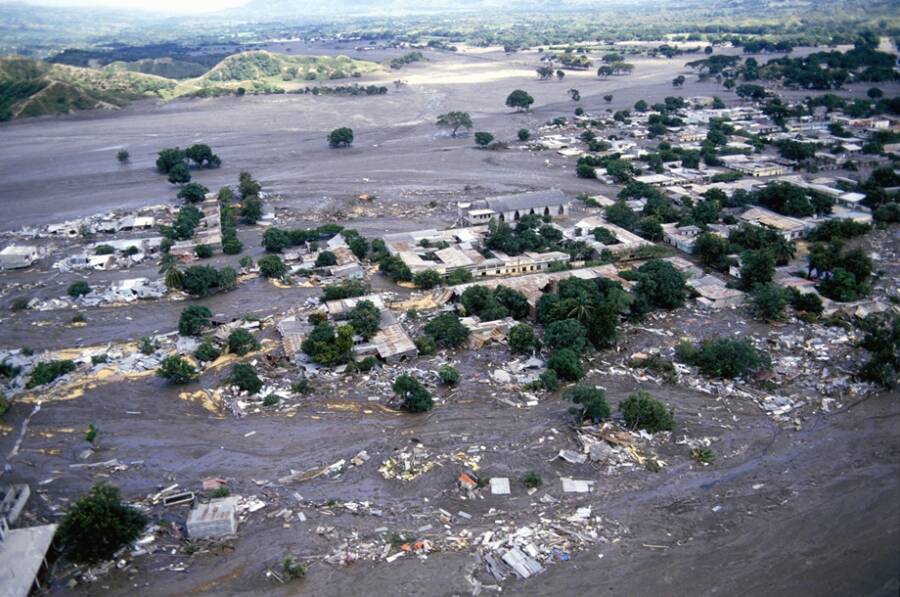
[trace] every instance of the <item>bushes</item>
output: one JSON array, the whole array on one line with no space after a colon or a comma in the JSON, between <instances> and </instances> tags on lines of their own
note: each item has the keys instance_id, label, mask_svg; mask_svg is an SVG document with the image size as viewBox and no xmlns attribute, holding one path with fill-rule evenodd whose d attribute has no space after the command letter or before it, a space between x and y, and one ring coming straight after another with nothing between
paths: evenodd
<instances>
[{"instance_id":1,"label":"bushes","mask_svg":"<svg viewBox=\"0 0 900 597\"><path fill-rule=\"evenodd\" d=\"M514 353L529 353L536 346L537 340L535 336L533 328L529 325L520 323L513 326L508 335L508 342L510 349Z\"/></svg>"},{"instance_id":2,"label":"bushes","mask_svg":"<svg viewBox=\"0 0 900 597\"><path fill-rule=\"evenodd\" d=\"M246 329L239 328L231 332L228 337L227 342L229 352L242 356L248 353L260 349L260 344L252 334Z\"/></svg>"},{"instance_id":3,"label":"bushes","mask_svg":"<svg viewBox=\"0 0 900 597\"><path fill-rule=\"evenodd\" d=\"M417 380L413 377L408 375L400 375L392 385L392 389L396 395L402 399L402 408L413 413L425 412L430 411L433 406L433 400L430 394L424 386Z\"/></svg>"},{"instance_id":4,"label":"bushes","mask_svg":"<svg viewBox=\"0 0 900 597\"><path fill-rule=\"evenodd\" d=\"M456 368L450 365L444 364L438 370L438 374L441 380L444 385L455 385L460 380L460 373Z\"/></svg>"},{"instance_id":5,"label":"bushes","mask_svg":"<svg viewBox=\"0 0 900 597\"><path fill-rule=\"evenodd\" d=\"M798 311L811 314L816 316L821 315L824 309L823 304L820 298L817 294L811 292L807 293L802 293L793 288L791 293L790 302L791 306Z\"/></svg>"},{"instance_id":6,"label":"bushes","mask_svg":"<svg viewBox=\"0 0 900 597\"><path fill-rule=\"evenodd\" d=\"M558 377L565 380L576 381L580 379L585 375L577 353L569 348L561 348L550 357L547 364L548 368L554 371Z\"/></svg>"},{"instance_id":7,"label":"bushes","mask_svg":"<svg viewBox=\"0 0 900 597\"><path fill-rule=\"evenodd\" d=\"M324 250L317 255L315 263L315 267L320 268L326 267L333 266L337 264L337 259L334 253L330 251Z\"/></svg>"},{"instance_id":8,"label":"bushes","mask_svg":"<svg viewBox=\"0 0 900 597\"><path fill-rule=\"evenodd\" d=\"M261 243L263 247L269 252L279 252L292 245L292 242L289 233L281 229L274 227L270 227L264 232Z\"/></svg>"},{"instance_id":9,"label":"bushes","mask_svg":"<svg viewBox=\"0 0 900 597\"><path fill-rule=\"evenodd\" d=\"M413 282L418 288L427 290L435 287L439 285L441 281L440 275L436 270L428 269L417 273L413 277Z\"/></svg>"},{"instance_id":10,"label":"bushes","mask_svg":"<svg viewBox=\"0 0 900 597\"><path fill-rule=\"evenodd\" d=\"M74 362L70 360L55 360L51 361L38 363L31 372L30 376L26 384L26 389L30 389L53 382L54 380L75 370L76 366Z\"/></svg>"},{"instance_id":11,"label":"bushes","mask_svg":"<svg viewBox=\"0 0 900 597\"><path fill-rule=\"evenodd\" d=\"M180 334L184 336L195 336L200 334L211 323L212 313L207 307L198 305L192 305L182 310L179 320L178 329Z\"/></svg>"},{"instance_id":12,"label":"bushes","mask_svg":"<svg viewBox=\"0 0 900 597\"><path fill-rule=\"evenodd\" d=\"M714 340L704 340L698 347L684 341L676 347L676 356L683 362L696 366L706 375L723 378L734 378L755 370L768 368L772 365L768 354L757 349L746 339L718 338Z\"/></svg>"},{"instance_id":13,"label":"bushes","mask_svg":"<svg viewBox=\"0 0 900 597\"><path fill-rule=\"evenodd\" d=\"M73 298L77 298L81 296L85 296L91 292L91 288L86 281L81 280L73 283L68 287L67 292L68 295Z\"/></svg>"},{"instance_id":14,"label":"bushes","mask_svg":"<svg viewBox=\"0 0 900 597\"><path fill-rule=\"evenodd\" d=\"M783 319L784 315L784 310L790 299L791 295L789 291L774 283L770 283L757 285L750 294L750 303L755 315L764 321L775 321Z\"/></svg>"},{"instance_id":15,"label":"bushes","mask_svg":"<svg viewBox=\"0 0 900 597\"><path fill-rule=\"evenodd\" d=\"M652 398L650 394L642 389L631 394L619 405L627 426L632 429L644 429L651 433L662 431L669 431L674 429L674 418L670 410L661 402Z\"/></svg>"},{"instance_id":16,"label":"bushes","mask_svg":"<svg viewBox=\"0 0 900 597\"><path fill-rule=\"evenodd\" d=\"M182 272L182 289L190 294L197 296L206 296L210 294L215 290L226 290L233 287L236 279L236 274L233 269L225 267L221 270L217 270L210 266L191 266Z\"/></svg>"},{"instance_id":17,"label":"bushes","mask_svg":"<svg viewBox=\"0 0 900 597\"><path fill-rule=\"evenodd\" d=\"M407 265L398 256L386 255L379 260L379 270L395 282L404 281L412 281L412 274Z\"/></svg>"},{"instance_id":18,"label":"bushes","mask_svg":"<svg viewBox=\"0 0 900 597\"><path fill-rule=\"evenodd\" d=\"M425 356L433 354L437 351L437 345L433 338L427 335L423 335L416 338L414 341L419 354Z\"/></svg>"},{"instance_id":19,"label":"bushes","mask_svg":"<svg viewBox=\"0 0 900 597\"><path fill-rule=\"evenodd\" d=\"M684 277L674 267L670 262L659 259L652 259L639 267L634 274L637 280L634 292L636 297L634 306L637 313L641 314L653 308L673 309L682 305L687 294Z\"/></svg>"},{"instance_id":20,"label":"bushes","mask_svg":"<svg viewBox=\"0 0 900 597\"><path fill-rule=\"evenodd\" d=\"M871 353L870 359L863 367L860 373L861 378L891 389L897 384L898 371L900 371L900 317L890 314L875 314L867 317L862 323L862 329L867 332L862 341L862 347Z\"/></svg>"},{"instance_id":21,"label":"bushes","mask_svg":"<svg viewBox=\"0 0 900 597\"><path fill-rule=\"evenodd\" d=\"M216 346L209 342L202 342L194 352L195 358L202 362L208 362L215 361L221 355L221 351Z\"/></svg>"},{"instance_id":22,"label":"bushes","mask_svg":"<svg viewBox=\"0 0 900 597\"><path fill-rule=\"evenodd\" d=\"M178 385L182 385L190 382L194 380L197 374L196 370L189 362L177 355L172 355L163 360L160 367L156 370L156 375L165 379L171 383Z\"/></svg>"},{"instance_id":23,"label":"bushes","mask_svg":"<svg viewBox=\"0 0 900 597\"><path fill-rule=\"evenodd\" d=\"M137 538L147 523L146 517L139 511L122 503L118 489L110 485L102 484L95 486L68 509L60 524L57 534L68 556L72 561L90 563L112 558L114 553Z\"/></svg>"},{"instance_id":24,"label":"bushes","mask_svg":"<svg viewBox=\"0 0 900 597\"><path fill-rule=\"evenodd\" d=\"M452 313L444 313L436 317L426 324L423 330L425 334L431 337L437 345L443 348L455 348L464 344L468 339L469 335L469 331L460 321L458 316Z\"/></svg>"},{"instance_id":25,"label":"bushes","mask_svg":"<svg viewBox=\"0 0 900 597\"><path fill-rule=\"evenodd\" d=\"M287 273L287 266L276 254L267 254L260 258L257 263L261 274L268 278L280 278Z\"/></svg>"},{"instance_id":26,"label":"bushes","mask_svg":"<svg viewBox=\"0 0 900 597\"><path fill-rule=\"evenodd\" d=\"M604 390L586 385L580 384L566 390L565 394L565 398L571 401L579 406L569 409L572 414L577 416L579 420L589 419L595 423L609 418L611 411L609 405L606 400Z\"/></svg>"},{"instance_id":27,"label":"bushes","mask_svg":"<svg viewBox=\"0 0 900 597\"><path fill-rule=\"evenodd\" d=\"M195 247L195 253L197 257L201 259L205 259L209 258L213 256L214 252L213 248L209 245L204 244L200 244Z\"/></svg>"},{"instance_id":28,"label":"bushes","mask_svg":"<svg viewBox=\"0 0 900 597\"><path fill-rule=\"evenodd\" d=\"M227 380L229 384L236 386L239 390L248 392L250 394L255 394L262 388L263 384L252 366L248 364L239 363L234 365Z\"/></svg>"},{"instance_id":29,"label":"bushes","mask_svg":"<svg viewBox=\"0 0 900 597\"><path fill-rule=\"evenodd\" d=\"M532 489L540 488L544 484L541 476L538 472L531 471L522 476L521 481L527 488Z\"/></svg>"},{"instance_id":30,"label":"bushes","mask_svg":"<svg viewBox=\"0 0 900 597\"><path fill-rule=\"evenodd\" d=\"M498 286L492 289L482 286L473 286L465 290L461 297L461 301L468 314L477 316L484 321L500 319L511 316L517 319L522 319L528 315L529 309L527 298L521 293L504 286Z\"/></svg>"},{"instance_id":31,"label":"bushes","mask_svg":"<svg viewBox=\"0 0 900 597\"><path fill-rule=\"evenodd\" d=\"M365 282L358 280L348 280L344 282L327 286L324 290L324 300L327 301L349 298L366 295L371 292L370 286Z\"/></svg>"}]
</instances>

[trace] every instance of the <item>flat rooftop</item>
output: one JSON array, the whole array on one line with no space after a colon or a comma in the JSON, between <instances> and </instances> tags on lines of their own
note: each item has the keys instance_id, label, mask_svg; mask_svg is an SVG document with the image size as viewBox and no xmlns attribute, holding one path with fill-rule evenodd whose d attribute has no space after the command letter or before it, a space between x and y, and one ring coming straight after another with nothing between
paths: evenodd
<instances>
[{"instance_id":1,"label":"flat rooftop","mask_svg":"<svg viewBox=\"0 0 900 597\"><path fill-rule=\"evenodd\" d=\"M44 525L10 530L0 545L0 596L5 597L27 597L44 560L57 528L56 524Z\"/></svg>"}]
</instances>

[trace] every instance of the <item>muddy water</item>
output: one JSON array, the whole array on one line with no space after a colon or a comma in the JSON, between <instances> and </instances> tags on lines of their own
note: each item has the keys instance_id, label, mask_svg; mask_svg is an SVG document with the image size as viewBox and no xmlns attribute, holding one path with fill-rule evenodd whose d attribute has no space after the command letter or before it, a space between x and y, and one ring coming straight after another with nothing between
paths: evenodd
<instances>
[{"instance_id":1,"label":"muddy water","mask_svg":"<svg viewBox=\"0 0 900 597\"><path fill-rule=\"evenodd\" d=\"M334 595L451 595L471 592L464 576L474 563L467 553L434 553L426 560L404 558L392 564L360 562L345 568L313 562L306 580L282 587L266 580L263 573L289 551L307 557L331 553L337 542L316 533L317 526L334 526L344 540L354 531L364 540L382 526L402 533L433 523L436 508L471 513L472 520L451 525L478 533L504 523L513 527L533 523L546 508L536 500L547 493L572 510L587 505L630 531L616 542L598 544L528 581L510 580L504 590L526 595L896 594L900 438L898 394L882 393L844 411L804 418L800 432L774 424L756 405L738 399L718 400L689 388L659 385L595 373L588 380L604 387L613 406L640 386L674 407L679 425L674 437L655 446L669 465L657 474L641 469L606 472L553 459L560 449L575 447L562 397L551 395L534 408L516 409L497 401L510 391L481 381L512 358L503 348L419 360L415 365L427 371L454 360L464 374L457 390L435 389L440 404L429 415L403 416L378 407L389 399L385 389L357 378L324 382L289 415L255 414L239 420L211 411L154 378L97 386L71 401L47 402L31 420L19 454L7 462L3 481L27 482L41 492L29 509L51 521L67 503L100 480L114 482L132 500L174 483L195 490L205 476L225 477L236 494L259 495L270 504L242 525L234 553L158 554L136 559L133 574L119 571L73 591L85 595L283 594ZM607 79L575 75L560 83L518 79L412 86L374 98L266 97L135 105L119 113L24 122L0 127L0 204L6 214L0 229L86 214L171 200L175 191L151 168L160 147L206 141L223 157L224 168L195 176L210 188L236 181L238 170L250 170L302 220L314 209L368 192L377 193L380 205L425 203L429 193L448 204L462 196L553 185L571 193L602 188L572 176L572 163L549 154L475 151L470 137L449 139L430 124L438 113L451 109L470 109L477 127L504 138L574 109L564 91L577 85L587 111L628 108L638 99L656 102L673 93L670 81L682 68L679 60L638 62L635 77ZM3 314L1 346L59 347L123 340L173 330L184 303L162 301L87 310L87 328L66 327L72 313ZM437 455L483 445L482 472L513 479L513 494L466 501L452 487L460 466L443 466L409 483L383 479L377 470L381 462L416 439ZM224 318L284 311L319 291L276 288L258 279L235 291L200 300ZM710 319L683 312L649 324L682 335L761 332L760 326L728 311ZM294 470L307 470L353 456L364 448L373 458L339 476L283 486L272 482ZM439 225L447 213L419 218L384 217L376 207L369 217L351 223L366 234ZM507 70L531 64L530 57L485 54L474 57L439 56L433 64L410 67L411 74L435 67L442 76L462 65L488 60ZM81 436L91 422L101 430L96 461L116 458L130 469L108 475L101 469L70 468L86 445ZM305 500L368 500L384 511L384 517L330 513L296 501L295 491ZM719 460L711 467L697 467L675 439L682 436L712 437ZM3 420L0 451L5 460L33 406L17 402ZM346 123L357 131L357 146L344 152L324 148L324 131ZM530 114L507 114L502 100L513 87L527 88L539 100ZM596 480L594 494L564 497L558 486L561 475ZM675 341L637 332L622 339L622 355ZM532 497L514 480L527 471L539 471L546 486ZM75 275L62 275L33 293L46 298L60 295ZM286 506L304 510L308 522L270 520L264 516ZM91 283L155 273L150 265L128 272L90 274ZM714 84L687 84L683 95L719 94ZM258 231L240 230L249 253L259 257ZM0 283L39 281L42 274L3 274ZM120 168L113 155L120 144L131 151L133 164ZM221 372L186 388L192 390L217 385ZM163 518L183 524L186 509L162 512ZM593 360L597 370L622 356L608 353ZM164 569L177 560L189 565L186 573ZM73 593L57 583L50 593ZM601 98L605 92L616 96L609 106Z\"/></svg>"}]
</instances>

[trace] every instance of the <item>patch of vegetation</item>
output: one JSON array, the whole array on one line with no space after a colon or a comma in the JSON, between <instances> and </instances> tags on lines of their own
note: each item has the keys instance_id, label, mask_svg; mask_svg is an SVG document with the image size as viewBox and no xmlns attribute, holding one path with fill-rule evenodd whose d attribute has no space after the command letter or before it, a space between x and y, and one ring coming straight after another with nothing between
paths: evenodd
<instances>
[{"instance_id":1,"label":"patch of vegetation","mask_svg":"<svg viewBox=\"0 0 900 597\"><path fill-rule=\"evenodd\" d=\"M93 563L111 558L116 551L134 541L149 521L141 512L122 502L118 489L110 485L101 484L96 486L70 506L60 524L57 534L68 557L75 562Z\"/></svg>"},{"instance_id":2,"label":"patch of vegetation","mask_svg":"<svg viewBox=\"0 0 900 597\"><path fill-rule=\"evenodd\" d=\"M26 384L26 389L32 389L50 383L63 376L75 370L76 366L74 362L70 360L56 360L38 363L32 370L29 378Z\"/></svg>"}]
</instances>

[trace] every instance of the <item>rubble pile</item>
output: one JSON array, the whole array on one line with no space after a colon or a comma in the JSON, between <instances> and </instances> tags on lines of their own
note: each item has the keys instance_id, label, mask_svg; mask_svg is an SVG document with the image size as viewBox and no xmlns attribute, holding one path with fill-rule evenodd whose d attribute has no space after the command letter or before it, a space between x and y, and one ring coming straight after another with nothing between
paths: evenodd
<instances>
[{"instance_id":1,"label":"rubble pile","mask_svg":"<svg viewBox=\"0 0 900 597\"><path fill-rule=\"evenodd\" d=\"M423 475L433 469L442 466L448 462L453 462L464 466L473 471L478 470L481 457L477 452L481 450L481 446L471 446L467 452L460 452L432 455L422 443L417 443L411 448L405 448L400 450L393 456L386 459L378 470L384 479L398 479L404 481L411 481Z\"/></svg>"}]
</instances>

